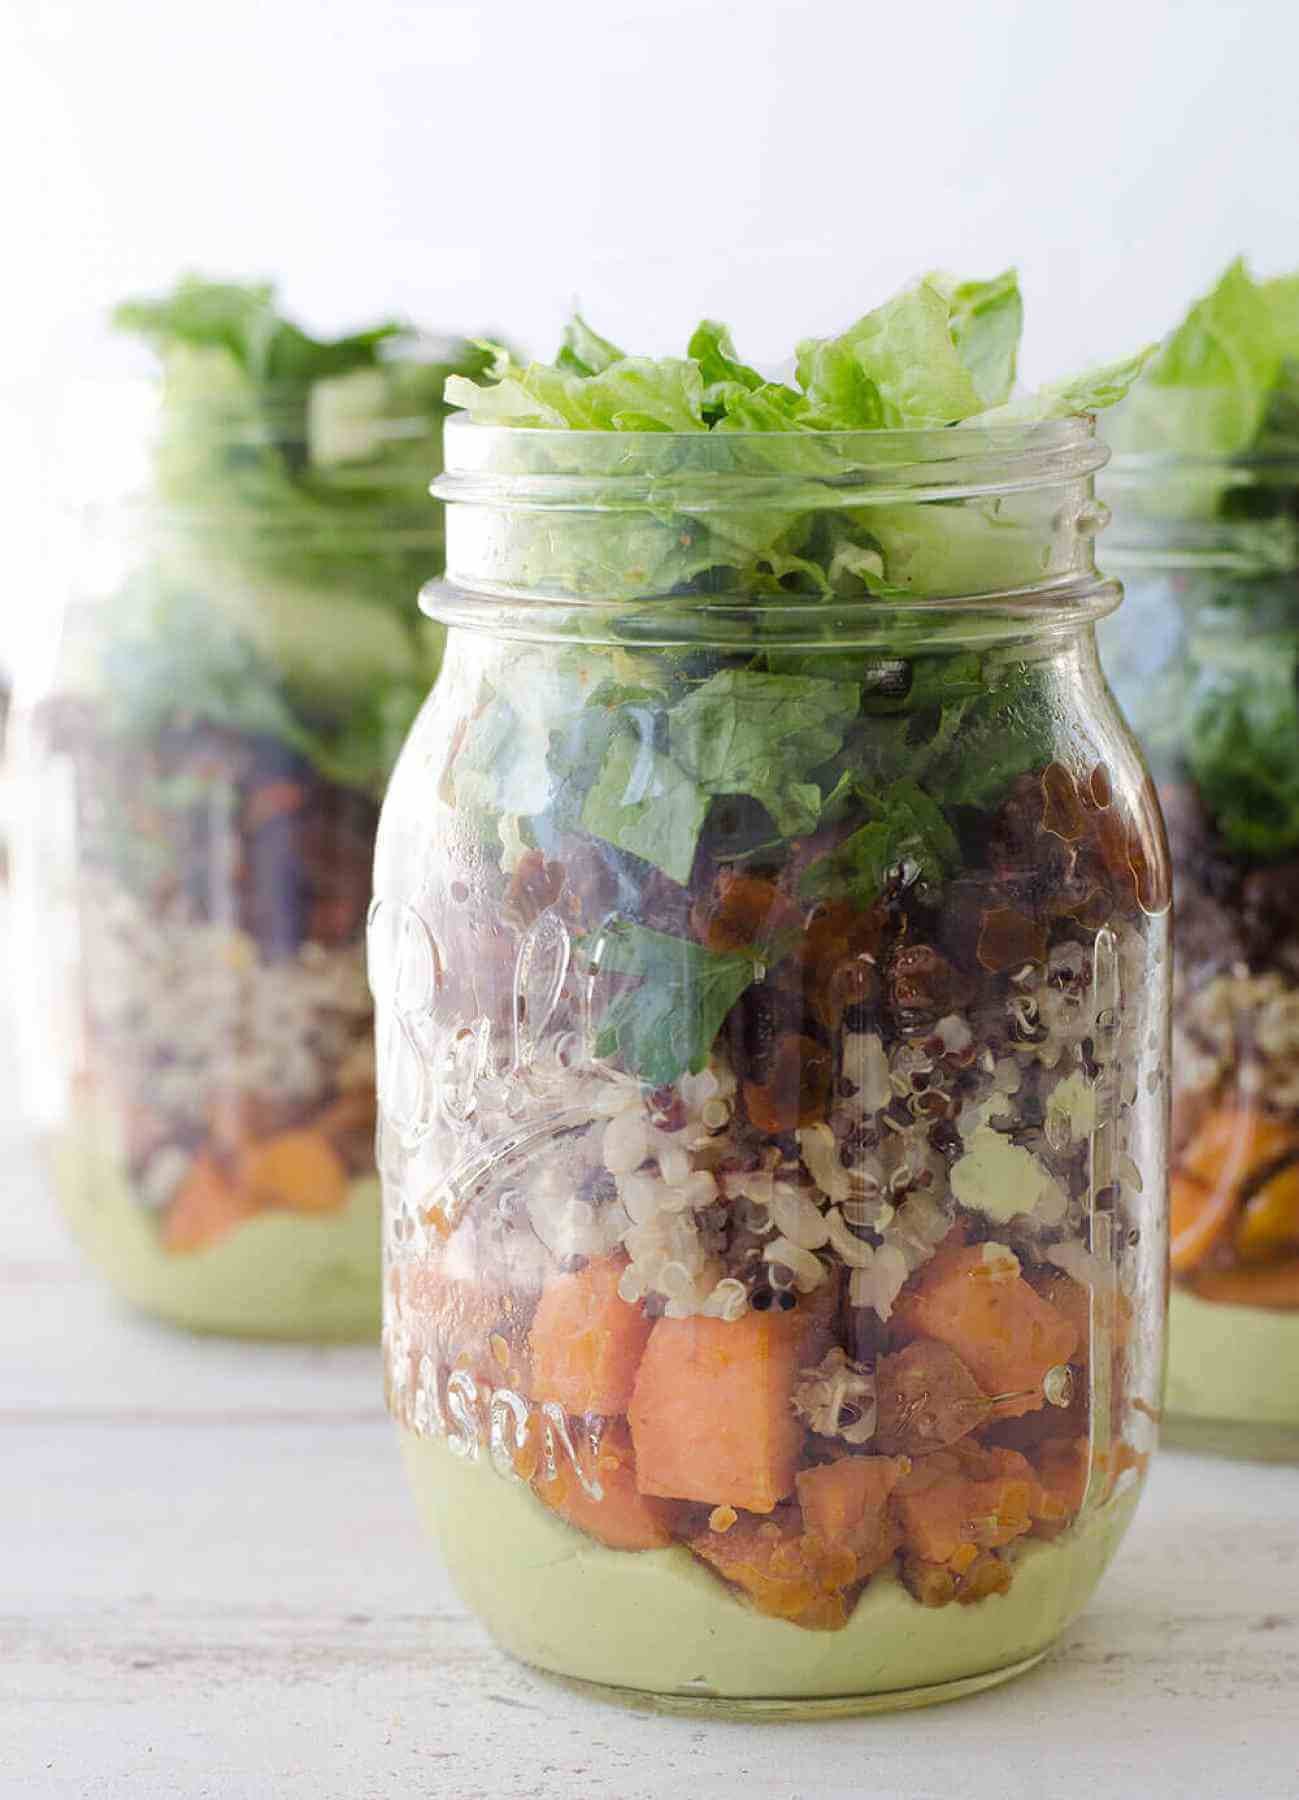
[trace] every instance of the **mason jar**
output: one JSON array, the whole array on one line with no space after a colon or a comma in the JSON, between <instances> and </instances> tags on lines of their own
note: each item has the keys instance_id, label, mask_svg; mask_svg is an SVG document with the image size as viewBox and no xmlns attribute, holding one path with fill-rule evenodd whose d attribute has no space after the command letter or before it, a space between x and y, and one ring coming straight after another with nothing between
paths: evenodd
<instances>
[{"instance_id":1,"label":"mason jar","mask_svg":"<svg viewBox=\"0 0 1299 1800\"><path fill-rule=\"evenodd\" d=\"M27 640L17 734L19 979L29 1106L48 1152L58 1199L79 1245L116 1291L137 1307L198 1331L321 1339L378 1335L381 1306L379 1191L374 1159L372 1012L363 958L378 793L436 667L441 634L413 615L413 595L442 561L442 520L425 495L439 456L441 402L415 410L410 390L438 393L438 373L394 365L315 384L309 395L260 390L255 406L213 364L188 363L185 401L134 380L88 390L76 409L89 474L102 478L101 495L68 524L68 570L56 629Z\"/></svg>"},{"instance_id":2,"label":"mason jar","mask_svg":"<svg viewBox=\"0 0 1299 1800\"><path fill-rule=\"evenodd\" d=\"M1085 420L1031 426L819 435L594 433L447 425L448 579L425 589L424 610L449 628L443 672L399 759L380 820L369 946L377 1025L388 1395L419 1506L464 1597L504 1648L541 1669L678 1710L860 1711L940 1700L1003 1680L1034 1663L1086 1603L1133 1515L1159 1410L1164 1307L1168 872L1155 796L1098 668L1093 626L1120 596L1093 568L1093 473L1105 457Z\"/></svg>"},{"instance_id":3,"label":"mason jar","mask_svg":"<svg viewBox=\"0 0 1299 1800\"><path fill-rule=\"evenodd\" d=\"M1199 1447L1259 1457L1299 1458L1299 449L1223 459L1133 454L1116 457L1106 482L1115 517L1105 559L1129 594L1122 616L1106 626L1102 644L1108 673L1153 769L1168 826L1176 904L1170 1207L1172 1286L1167 1404L1169 1434Z\"/></svg>"}]
</instances>

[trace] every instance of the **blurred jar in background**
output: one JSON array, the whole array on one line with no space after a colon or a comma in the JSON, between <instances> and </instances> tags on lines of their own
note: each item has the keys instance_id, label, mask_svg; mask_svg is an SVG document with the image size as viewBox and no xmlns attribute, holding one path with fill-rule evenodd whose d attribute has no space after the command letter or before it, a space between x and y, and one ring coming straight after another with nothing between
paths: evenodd
<instances>
[{"instance_id":1,"label":"blurred jar in background","mask_svg":"<svg viewBox=\"0 0 1299 1800\"><path fill-rule=\"evenodd\" d=\"M1106 567L1123 581L1128 603L1100 633L1107 670L1155 773L1165 811L1174 869L1176 958L1171 1202L1173 1287L1167 1408L1170 1435L1206 1447L1255 1456L1299 1457L1299 433L1268 431L1248 454L1220 457L1148 452L1117 455L1105 484L1115 520L1106 540ZM1230 396L1163 389L1157 403L1190 419Z\"/></svg>"},{"instance_id":2,"label":"blurred jar in background","mask_svg":"<svg viewBox=\"0 0 1299 1800\"><path fill-rule=\"evenodd\" d=\"M373 1056L363 943L377 802L392 759L438 665L436 628L412 624L414 592L442 563L441 517L426 496L440 457L441 392L448 369L479 366L467 344L431 346L390 325L337 343L316 343L276 314L270 290L185 282L166 300L123 307L116 321L158 350L162 381L118 391L92 422L98 458L113 472L143 426L149 443L130 491L83 513L58 638L24 684L18 728L22 791L18 902L28 1089L51 1148L58 1195L76 1237L113 1286L134 1305L198 1330L323 1339L370 1335L379 1321L379 1199L373 1164Z\"/></svg>"}]
</instances>

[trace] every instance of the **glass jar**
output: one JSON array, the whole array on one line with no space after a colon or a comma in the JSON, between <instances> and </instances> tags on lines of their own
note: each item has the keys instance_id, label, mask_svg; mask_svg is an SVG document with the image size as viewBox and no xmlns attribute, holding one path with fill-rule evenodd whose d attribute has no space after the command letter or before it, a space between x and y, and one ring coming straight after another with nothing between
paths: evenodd
<instances>
[{"instance_id":1,"label":"glass jar","mask_svg":"<svg viewBox=\"0 0 1299 1800\"><path fill-rule=\"evenodd\" d=\"M121 1295L144 1310L200 1331L326 1340L377 1335L381 1308L378 1178L374 1166L373 1036L363 943L379 792L436 667L441 634L411 614L420 582L442 566L442 521L425 496L439 459L442 366L402 361L283 395L235 389L223 361L191 357L162 389L132 382L89 390L78 406L83 461L110 486L80 518L57 629L27 643L19 732L19 911L28 1101L50 1153L57 1195L79 1244Z\"/></svg>"},{"instance_id":2,"label":"glass jar","mask_svg":"<svg viewBox=\"0 0 1299 1800\"><path fill-rule=\"evenodd\" d=\"M1102 636L1107 672L1149 758L1167 819L1176 901L1171 1202L1172 1287L1167 1405L1169 1435L1201 1448L1262 1457L1299 1458L1299 444L1290 451L1228 460L1135 454L1117 457L1107 479L1115 519L1106 562L1124 582L1129 602Z\"/></svg>"},{"instance_id":3,"label":"glass jar","mask_svg":"<svg viewBox=\"0 0 1299 1800\"><path fill-rule=\"evenodd\" d=\"M440 681L397 765L380 822L369 946L378 1040L388 1390L414 1489L462 1593L503 1647L540 1668L680 1710L856 1711L942 1700L1029 1667L1088 1600L1132 1514L1159 1411L1165 1283L1166 852L1152 789L1098 670L1093 624L1119 597L1094 571L1092 473L1105 456L1084 420L1024 427L815 436L616 434L447 426L448 581L425 590L425 609L450 628Z\"/></svg>"}]
</instances>

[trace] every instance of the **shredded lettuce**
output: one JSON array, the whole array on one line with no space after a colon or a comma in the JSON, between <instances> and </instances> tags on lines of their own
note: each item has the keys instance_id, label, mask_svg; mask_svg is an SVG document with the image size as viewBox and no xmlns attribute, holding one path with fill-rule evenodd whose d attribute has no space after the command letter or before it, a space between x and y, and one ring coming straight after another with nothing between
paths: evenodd
<instances>
[{"instance_id":1,"label":"shredded lettuce","mask_svg":"<svg viewBox=\"0 0 1299 1800\"><path fill-rule=\"evenodd\" d=\"M104 688L128 679L135 704L113 709L120 730L172 715L268 735L293 746L331 779L378 790L405 728L437 670L441 635L418 616L412 601L420 585L443 567L444 543L440 511L425 496L439 465L443 391L451 372L486 374L491 353L465 341L436 345L395 320L332 341L313 338L280 312L273 288L185 279L168 295L124 302L113 315L116 327L149 343L161 366L160 415L154 454L150 563L114 618L120 665Z\"/></svg>"},{"instance_id":2,"label":"shredded lettuce","mask_svg":"<svg viewBox=\"0 0 1299 1800\"><path fill-rule=\"evenodd\" d=\"M671 1084L687 1072L699 1073L707 1064L711 1048L732 1005L762 972L757 954L709 952L697 944L630 921L619 921L601 934L592 973L622 978L633 984L606 1004L595 1048L598 1057L619 1057L627 1070L651 1085Z\"/></svg>"},{"instance_id":3,"label":"shredded lettuce","mask_svg":"<svg viewBox=\"0 0 1299 1800\"><path fill-rule=\"evenodd\" d=\"M867 313L837 337L804 339L796 348L796 387L768 379L739 357L727 326L705 319L690 337L686 359L627 356L575 316L554 363L519 366L498 350L484 381L455 376L448 384L446 399L480 422L584 430L728 430L790 432L938 428L962 422L985 423L1010 400L1024 313L1017 277L1013 269L986 280L959 280L943 273L923 278ZM1057 417L1112 404L1139 371L1140 358L1132 358L1086 378L1058 384L1014 418Z\"/></svg>"},{"instance_id":4,"label":"shredded lettuce","mask_svg":"<svg viewBox=\"0 0 1299 1800\"><path fill-rule=\"evenodd\" d=\"M930 276L930 283L946 295L949 304L951 334L959 355L976 386L983 408L999 407L1010 399L1014 385L1023 319L1023 306L1016 272L1012 269L988 280L957 281L943 275Z\"/></svg>"},{"instance_id":5,"label":"shredded lettuce","mask_svg":"<svg viewBox=\"0 0 1299 1800\"><path fill-rule=\"evenodd\" d=\"M1251 450L1275 420L1276 408L1299 393L1299 275L1258 282L1238 258L1160 345L1122 407L1113 416L1108 435L1119 451L1207 458L1231 457ZM1219 488L1196 488L1197 511L1210 510L1222 492Z\"/></svg>"},{"instance_id":6,"label":"shredded lettuce","mask_svg":"<svg viewBox=\"0 0 1299 1800\"><path fill-rule=\"evenodd\" d=\"M793 380L771 379L741 356L726 325L705 318L690 336L685 359L631 357L575 316L554 363L521 365L496 346L484 377L449 380L446 397L473 421L572 432L614 431L668 434L660 453L650 438L632 448L619 470L644 475L649 497L627 501L617 480L581 514L518 510L504 524L490 549L510 586L595 600L665 599L690 593L849 600L988 592L1019 588L1044 578L1043 542L1053 534L1033 496L939 506L852 502L872 454L856 433L1026 424L1114 404L1138 373L1146 353L1054 386L1024 401L1011 400L1024 311L1014 270L982 281L936 274L915 282L836 336L804 339L796 348ZM564 459L549 435L529 451L516 444L511 453L520 472L544 474ZM1058 532L1062 554L1069 552L1067 520ZM954 460L964 452L965 437L952 440ZM905 460L904 447L893 445L886 454Z\"/></svg>"}]
</instances>

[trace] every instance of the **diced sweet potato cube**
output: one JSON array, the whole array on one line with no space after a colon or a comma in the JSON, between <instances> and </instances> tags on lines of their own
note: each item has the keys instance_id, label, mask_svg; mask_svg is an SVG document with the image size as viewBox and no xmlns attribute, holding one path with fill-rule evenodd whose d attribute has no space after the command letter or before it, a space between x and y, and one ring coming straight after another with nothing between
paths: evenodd
<instances>
[{"instance_id":1,"label":"diced sweet potato cube","mask_svg":"<svg viewBox=\"0 0 1299 1800\"><path fill-rule=\"evenodd\" d=\"M811 1340L820 1325L814 1310L790 1312L751 1312L732 1322L701 1316L656 1321L637 1374L629 1412L641 1488L645 1493L767 1513L792 1494L804 1430L790 1404L797 1369L818 1348Z\"/></svg>"},{"instance_id":2,"label":"diced sweet potato cube","mask_svg":"<svg viewBox=\"0 0 1299 1800\"><path fill-rule=\"evenodd\" d=\"M1256 1263L1273 1260L1286 1254L1299 1253L1299 1162L1284 1167L1266 1181L1247 1201L1236 1230L1235 1251L1242 1261Z\"/></svg>"},{"instance_id":3,"label":"diced sweet potato cube","mask_svg":"<svg viewBox=\"0 0 1299 1800\"><path fill-rule=\"evenodd\" d=\"M904 1343L920 1337L935 1339L953 1349L989 1396L1011 1395L992 1410L993 1417L1014 1417L1044 1405L1042 1382L1049 1368L1068 1362L1077 1347L1078 1332L1057 1308L1041 1298L1018 1272L1007 1268L1002 1258L986 1258L982 1244L940 1251L923 1269L914 1287L900 1296L893 1314L894 1336Z\"/></svg>"},{"instance_id":4,"label":"diced sweet potato cube","mask_svg":"<svg viewBox=\"0 0 1299 1800\"><path fill-rule=\"evenodd\" d=\"M206 1249L219 1242L240 1224L265 1209L253 1196L231 1184L211 1158L201 1154L195 1160L188 1174L166 1209L161 1226L161 1237L164 1248L171 1253L186 1253Z\"/></svg>"},{"instance_id":5,"label":"diced sweet potato cube","mask_svg":"<svg viewBox=\"0 0 1299 1800\"><path fill-rule=\"evenodd\" d=\"M966 1366L951 1348L933 1339L918 1338L894 1354L879 1358L876 1370L878 1417L875 1443L880 1450L896 1454L920 1455L952 1444L987 1422L992 1415L988 1399Z\"/></svg>"},{"instance_id":6,"label":"diced sweet potato cube","mask_svg":"<svg viewBox=\"0 0 1299 1800\"><path fill-rule=\"evenodd\" d=\"M1294 1130L1249 1106L1223 1106L1211 1113L1195 1135L1178 1165L1181 1172L1206 1185L1235 1185L1299 1147Z\"/></svg>"},{"instance_id":7,"label":"diced sweet potato cube","mask_svg":"<svg viewBox=\"0 0 1299 1800\"><path fill-rule=\"evenodd\" d=\"M566 1521L612 1549L632 1551L666 1547L674 1540L668 1527L669 1505L641 1494L637 1486L635 1466L630 1437L623 1421L617 1421L603 1435L598 1454L586 1460L583 1471L589 1484L600 1488L600 1498L593 1496L570 1461L560 1460L553 1479L547 1480L541 1470L533 1478L533 1489L539 1498Z\"/></svg>"},{"instance_id":8,"label":"diced sweet potato cube","mask_svg":"<svg viewBox=\"0 0 1299 1800\"><path fill-rule=\"evenodd\" d=\"M855 1579L855 1559L844 1551L827 1555L817 1543L809 1541L799 1530L797 1509L789 1506L770 1519L740 1517L724 1533L709 1528L689 1539L689 1548L727 1580L744 1590L759 1611L809 1629L832 1630L843 1628L849 1615L843 1590Z\"/></svg>"},{"instance_id":9,"label":"diced sweet potato cube","mask_svg":"<svg viewBox=\"0 0 1299 1800\"><path fill-rule=\"evenodd\" d=\"M905 1557L902 1564L903 1580L915 1599L923 1606L937 1608L955 1602L968 1606L995 1594L1004 1594L1009 1590L1014 1575L1010 1565L995 1552L975 1550L971 1545L968 1558L959 1558L952 1564L931 1563L914 1556Z\"/></svg>"},{"instance_id":10,"label":"diced sweet potato cube","mask_svg":"<svg viewBox=\"0 0 1299 1800\"><path fill-rule=\"evenodd\" d=\"M526 1391L526 1360L521 1328L515 1319L516 1309L524 1302L523 1295L505 1291L498 1271L480 1271L477 1279L449 1275L445 1254L434 1252L424 1259L394 1262L387 1273L393 1319L401 1324L401 1336L410 1347L415 1367L425 1353L437 1364L468 1371L488 1384Z\"/></svg>"},{"instance_id":11,"label":"diced sweet potato cube","mask_svg":"<svg viewBox=\"0 0 1299 1800\"><path fill-rule=\"evenodd\" d=\"M570 1413L615 1415L627 1412L638 1367L654 1326L637 1305L624 1301L617 1289L625 1265L620 1259L608 1258L591 1262L576 1273L552 1275L545 1284L531 1328L531 1391L538 1400L555 1400Z\"/></svg>"},{"instance_id":12,"label":"diced sweet potato cube","mask_svg":"<svg viewBox=\"0 0 1299 1800\"><path fill-rule=\"evenodd\" d=\"M1088 1366L1090 1351L1091 1305L1088 1287L1061 1271L1044 1264L1025 1275L1040 1297L1064 1316L1075 1329L1077 1344L1071 1360L1080 1367Z\"/></svg>"},{"instance_id":13,"label":"diced sweet potato cube","mask_svg":"<svg viewBox=\"0 0 1299 1800\"><path fill-rule=\"evenodd\" d=\"M1001 1449L986 1451L980 1449L965 1457L946 1451L916 1461L910 1474L899 1483L891 1502L908 1550L925 1562L957 1565L956 1572L961 1575L972 1560L969 1550L1001 1547L1028 1532L1041 1508L1041 1489L1030 1464L1017 1452Z\"/></svg>"},{"instance_id":14,"label":"diced sweet potato cube","mask_svg":"<svg viewBox=\"0 0 1299 1800\"><path fill-rule=\"evenodd\" d=\"M889 1509L889 1496L908 1467L906 1460L883 1456L853 1456L799 1472L795 1480L805 1534L827 1547L845 1549L854 1556L856 1579L866 1579L892 1558L902 1538Z\"/></svg>"},{"instance_id":15,"label":"diced sweet potato cube","mask_svg":"<svg viewBox=\"0 0 1299 1800\"><path fill-rule=\"evenodd\" d=\"M263 1206L308 1213L326 1213L341 1210L346 1200L348 1182L345 1165L333 1146L316 1131L295 1128L278 1134L251 1147L238 1163L239 1185Z\"/></svg>"},{"instance_id":16,"label":"diced sweet potato cube","mask_svg":"<svg viewBox=\"0 0 1299 1800\"><path fill-rule=\"evenodd\" d=\"M1299 1141L1291 1130L1256 1110L1243 1106L1224 1106L1212 1112L1196 1132L1174 1172L1170 1186L1171 1211L1170 1250L1173 1271L1183 1275L1198 1267L1227 1235L1234 1220L1242 1189L1288 1152L1299 1151Z\"/></svg>"},{"instance_id":17,"label":"diced sweet potato cube","mask_svg":"<svg viewBox=\"0 0 1299 1800\"><path fill-rule=\"evenodd\" d=\"M1038 1536L1054 1536L1068 1525L1081 1509L1088 1482L1090 1467L1088 1440L1084 1437L1050 1440L1043 1444L1037 1458L1037 1473L1042 1491L1034 1531Z\"/></svg>"},{"instance_id":18,"label":"diced sweet potato cube","mask_svg":"<svg viewBox=\"0 0 1299 1800\"><path fill-rule=\"evenodd\" d=\"M1006 1561L992 1552L985 1551L978 1554L969 1567L960 1578L956 1598L960 1605L969 1605L991 1596L1005 1594L1012 1584L1012 1570Z\"/></svg>"}]
</instances>

